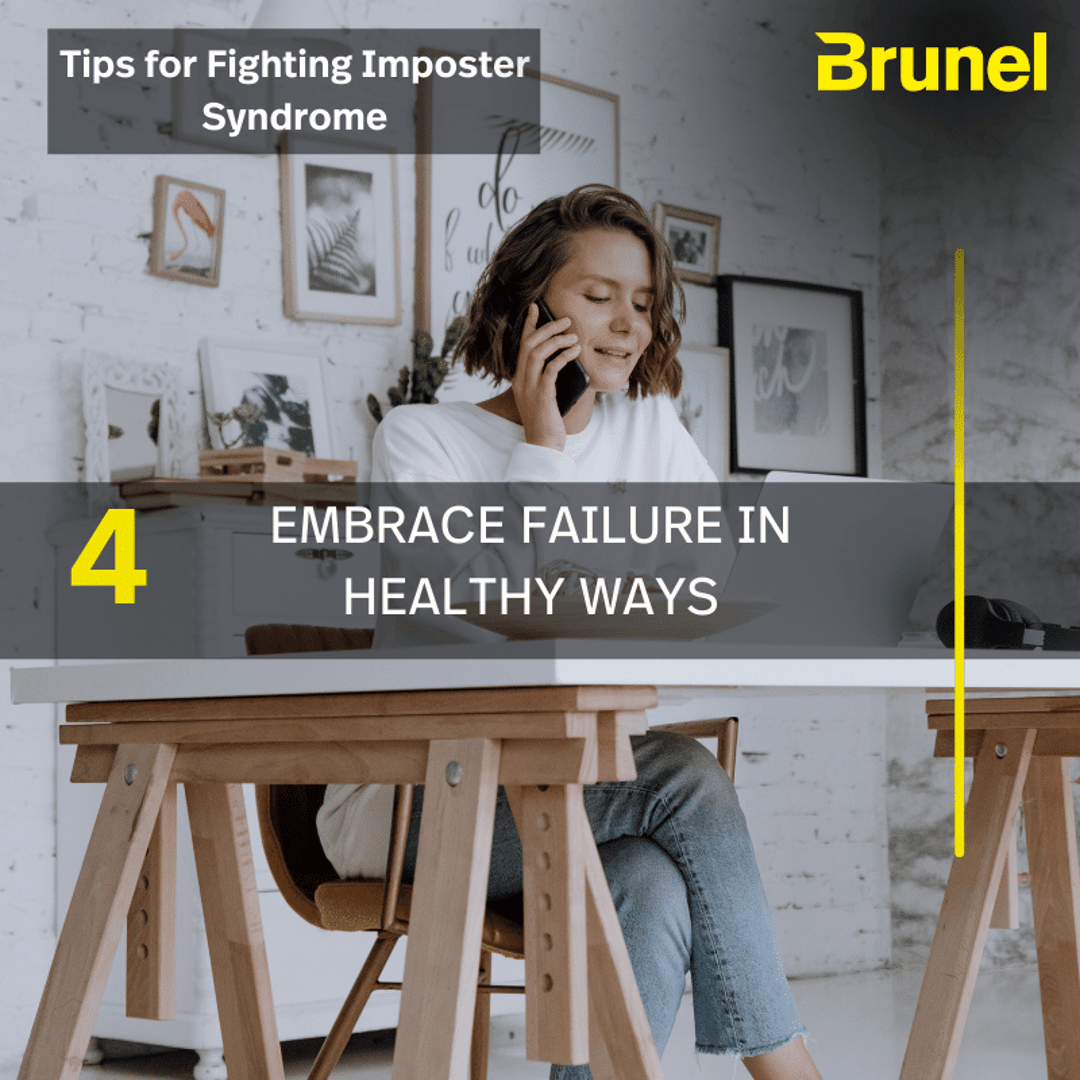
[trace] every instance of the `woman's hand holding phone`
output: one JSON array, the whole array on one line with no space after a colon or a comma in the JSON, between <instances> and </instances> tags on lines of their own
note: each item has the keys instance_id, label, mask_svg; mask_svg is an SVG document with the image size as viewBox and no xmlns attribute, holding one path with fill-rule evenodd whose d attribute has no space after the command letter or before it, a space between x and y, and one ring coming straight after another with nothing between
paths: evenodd
<instances>
[{"instance_id":1,"label":"woman's hand holding phone","mask_svg":"<svg viewBox=\"0 0 1080 1080\"><path fill-rule=\"evenodd\" d=\"M568 433L556 399L556 380L559 372L580 354L581 348L576 335L570 332L571 319L562 318L538 326L540 312L537 304L530 304L525 319L512 386L515 402L525 433L526 442L563 451Z\"/></svg>"}]
</instances>

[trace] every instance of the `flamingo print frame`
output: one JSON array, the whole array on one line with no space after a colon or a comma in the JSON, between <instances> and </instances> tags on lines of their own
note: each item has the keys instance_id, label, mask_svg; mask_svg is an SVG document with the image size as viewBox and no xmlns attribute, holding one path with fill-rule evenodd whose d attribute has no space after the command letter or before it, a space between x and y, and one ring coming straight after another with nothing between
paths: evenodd
<instances>
[{"instance_id":1,"label":"flamingo print frame","mask_svg":"<svg viewBox=\"0 0 1080 1080\"><path fill-rule=\"evenodd\" d=\"M400 269L395 155L387 153L358 154L318 153L319 141L286 137L280 159L283 239L284 309L289 318L351 323L398 325L401 321Z\"/></svg>"},{"instance_id":2,"label":"flamingo print frame","mask_svg":"<svg viewBox=\"0 0 1080 1080\"><path fill-rule=\"evenodd\" d=\"M219 286L224 218L225 190L211 186L162 175L156 177L154 197L154 227L151 237L150 274L211 287Z\"/></svg>"}]
</instances>

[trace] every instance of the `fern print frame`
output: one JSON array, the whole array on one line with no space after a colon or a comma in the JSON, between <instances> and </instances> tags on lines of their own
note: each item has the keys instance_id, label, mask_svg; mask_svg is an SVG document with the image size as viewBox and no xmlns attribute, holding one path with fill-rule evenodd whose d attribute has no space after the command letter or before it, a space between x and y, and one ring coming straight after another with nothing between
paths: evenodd
<instances>
[{"instance_id":1,"label":"fern print frame","mask_svg":"<svg viewBox=\"0 0 1080 1080\"><path fill-rule=\"evenodd\" d=\"M280 156L283 240L284 309L289 318L336 322L399 325L401 321L400 262L399 254L396 155L385 153L364 154L319 153L317 140L286 139Z\"/></svg>"}]
</instances>

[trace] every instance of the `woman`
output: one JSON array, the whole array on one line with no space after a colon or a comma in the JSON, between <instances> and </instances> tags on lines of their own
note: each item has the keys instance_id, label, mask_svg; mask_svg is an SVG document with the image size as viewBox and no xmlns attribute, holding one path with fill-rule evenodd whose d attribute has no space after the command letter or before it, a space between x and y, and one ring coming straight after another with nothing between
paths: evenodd
<instances>
[{"instance_id":1,"label":"woman","mask_svg":"<svg viewBox=\"0 0 1080 1080\"><path fill-rule=\"evenodd\" d=\"M670 399L681 389L675 302L682 299L669 251L638 202L612 188L592 184L539 205L506 235L478 284L458 351L469 373L485 372L511 386L483 403L399 407L380 425L374 447L373 480L558 484L569 481L717 481L676 415ZM697 1047L703 1052L739 1054L754 1080L821 1080L809 1054L782 968L769 909L740 807L730 780L713 757L692 739L658 732L634 739L636 781L586 786L585 807L599 848L657 1047L662 1053L674 1021L688 970L692 974ZM319 827L328 856L343 876L380 876L386 860L390 788L329 787ZM522 892L521 849L505 795L499 791L488 899ZM560 369L579 358L590 385L564 416L557 407L555 385ZM406 859L408 874L415 865L421 796L418 790ZM552 1080L586 1080L588 1066L554 1066ZM400 619L381 637L393 644L404 644L411 624ZM541 299L556 318L537 326ZM550 552L532 553L539 566Z\"/></svg>"}]
</instances>

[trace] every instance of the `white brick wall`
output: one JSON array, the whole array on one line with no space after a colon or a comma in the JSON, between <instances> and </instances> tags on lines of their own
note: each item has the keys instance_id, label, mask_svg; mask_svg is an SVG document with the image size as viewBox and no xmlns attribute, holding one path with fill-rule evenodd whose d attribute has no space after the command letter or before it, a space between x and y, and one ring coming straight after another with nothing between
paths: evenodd
<instances>
[{"instance_id":1,"label":"white brick wall","mask_svg":"<svg viewBox=\"0 0 1080 1080\"><path fill-rule=\"evenodd\" d=\"M22 1051L32 1022L34 1001L44 984L55 943L54 928L55 858L54 823L54 709L50 706L21 707L18 711L6 703L7 693L0 700L0 819L3 839L0 845L0 981L0 1076ZM0 675L6 687L11 663L0 660Z\"/></svg>"},{"instance_id":2,"label":"white brick wall","mask_svg":"<svg viewBox=\"0 0 1080 1080\"><path fill-rule=\"evenodd\" d=\"M0 0L0 251L4 251L0 314L0 479L59 481L79 478L82 452L80 350L179 366L189 400L187 433L192 459L201 439L197 342L206 335L245 337L259 334L320 345L331 362L328 388L336 453L366 462L372 427L363 401L369 391L383 397L394 372L408 359L411 327L379 328L287 321L282 312L278 167L274 157L48 157L45 153L45 29L50 26L240 26L250 20L256 0L156 0L135 6L115 0ZM809 68L794 59L810 39L814 12L784 0L701 3L696 0L636 0L575 5L529 0L470 0L451 8L418 0L338 0L349 25L522 25L542 28L545 69L621 95L623 187L649 205L656 199L722 214L721 271L784 277L863 289L866 296L871 468L877 468L877 318L878 182L872 156L842 139L808 89ZM884 811L879 804L882 707L875 695L857 695L791 723L792 701L755 702L755 722L744 726L744 747L759 746L768 759L743 760L741 779L792 971L850 970L879 964L888 957L881 879ZM15 1061L25 1043L53 942L53 728L50 710L11 707L0 694L0 763L4 780L0 881L0 1062ZM211 290L150 277L145 271L154 176L162 172L226 188L227 214L221 287ZM411 312L414 184L411 167L399 168L404 311ZM857 770L831 764L835 750L861 763ZM47 597L47 574L37 584Z\"/></svg>"}]
</instances>

